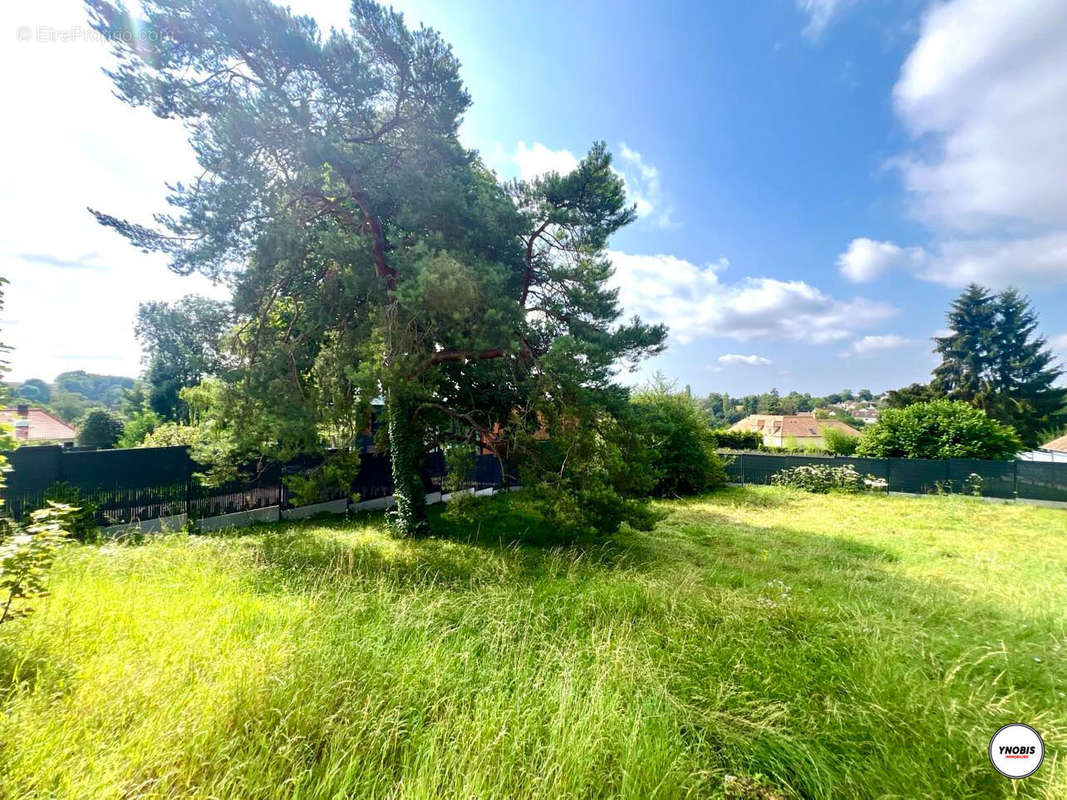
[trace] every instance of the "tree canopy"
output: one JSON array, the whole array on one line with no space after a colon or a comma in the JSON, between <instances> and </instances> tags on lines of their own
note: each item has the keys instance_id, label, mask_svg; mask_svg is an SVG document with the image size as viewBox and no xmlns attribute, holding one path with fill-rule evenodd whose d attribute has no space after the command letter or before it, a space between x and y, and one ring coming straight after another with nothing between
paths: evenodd
<instances>
[{"instance_id":1,"label":"tree canopy","mask_svg":"<svg viewBox=\"0 0 1067 800\"><path fill-rule=\"evenodd\" d=\"M153 412L167 420L187 420L188 410L180 396L180 389L198 384L203 378L218 375L224 362L220 341L230 325L230 310L227 304L197 295L189 295L175 302L147 302L139 305L134 331L142 344L145 369L144 378L149 386L147 402Z\"/></svg>"},{"instance_id":2,"label":"tree canopy","mask_svg":"<svg viewBox=\"0 0 1067 800\"><path fill-rule=\"evenodd\" d=\"M1013 458L1022 447L1022 443L1012 428L987 416L985 412L966 402L941 399L914 404L900 409L889 408L883 411L878 423L864 430L855 452L856 456L931 459L963 458L1004 460Z\"/></svg>"},{"instance_id":3,"label":"tree canopy","mask_svg":"<svg viewBox=\"0 0 1067 800\"><path fill-rule=\"evenodd\" d=\"M1011 287L997 294L972 283L953 303L947 317L950 333L935 340L942 362L934 371L932 391L952 399L967 401L1016 430L1025 445L1032 447L1039 445L1042 432L1060 427L1067 422L1067 389L1054 385L1064 371L1058 366L1045 338L1037 333L1037 317L1028 298Z\"/></svg>"},{"instance_id":4,"label":"tree canopy","mask_svg":"<svg viewBox=\"0 0 1067 800\"><path fill-rule=\"evenodd\" d=\"M228 425L234 453L276 456L332 445L349 449L364 428L371 399L385 397L387 442L392 457L398 525L407 534L425 530L420 468L430 431L462 424L495 448L528 440L517 430L559 412L560 404L607 403L624 392L611 383L615 365L662 349L664 328L620 321L616 294L606 286L612 270L604 251L608 236L635 217L603 144L596 144L573 172L503 185L455 138L460 116L469 104L455 56L435 31L407 28L401 15L367 0L352 2L351 29L321 34L314 21L263 0L156 0L143 3L143 20L107 0L88 0L94 28L113 42L118 67L109 72L123 101L184 121L204 174L189 184L176 184L169 200L175 213L157 216L154 228L94 210L96 217L143 249L167 252L177 273L200 272L232 284L234 325L226 346L235 367L218 399L219 425ZM137 25L144 34L135 39L114 35Z\"/></svg>"}]
</instances>

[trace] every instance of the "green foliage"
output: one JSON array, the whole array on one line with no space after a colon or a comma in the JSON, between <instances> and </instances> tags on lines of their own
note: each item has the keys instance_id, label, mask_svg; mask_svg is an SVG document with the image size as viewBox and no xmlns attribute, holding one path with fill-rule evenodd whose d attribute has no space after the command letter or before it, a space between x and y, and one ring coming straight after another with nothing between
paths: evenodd
<instances>
[{"instance_id":1,"label":"green foliage","mask_svg":"<svg viewBox=\"0 0 1067 800\"><path fill-rule=\"evenodd\" d=\"M138 446L147 447L192 446L198 442L201 432L201 427L194 425L184 425L172 422L164 422L156 427L139 442Z\"/></svg>"},{"instance_id":2,"label":"green foliage","mask_svg":"<svg viewBox=\"0 0 1067 800\"><path fill-rule=\"evenodd\" d=\"M540 512L547 524L557 529L559 537L569 540L601 538L615 533L623 522L644 530L653 522L645 497L654 489L656 477L647 440L623 406L616 417L596 405L562 404L554 408L550 404L528 418L524 427L520 427L515 449L523 492L528 501L540 504Z\"/></svg>"},{"instance_id":3,"label":"green foliage","mask_svg":"<svg viewBox=\"0 0 1067 800\"><path fill-rule=\"evenodd\" d=\"M805 465L782 470L771 477L772 485L794 488L814 493L826 493L832 491L855 493L864 491L874 486L877 481L871 476L863 476L851 465L836 466L824 465Z\"/></svg>"},{"instance_id":4,"label":"green foliage","mask_svg":"<svg viewBox=\"0 0 1067 800\"><path fill-rule=\"evenodd\" d=\"M59 547L66 542L69 534L67 516L78 509L62 504L49 503L47 507L31 512L31 523L23 528L13 526L8 522L0 528L0 624L11 619L27 615L33 610L29 603L46 594L46 581Z\"/></svg>"},{"instance_id":5,"label":"green foliage","mask_svg":"<svg viewBox=\"0 0 1067 800\"><path fill-rule=\"evenodd\" d=\"M879 422L864 431L855 454L864 457L894 457L928 459L966 458L1004 460L1013 458L1024 446L1010 427L988 417L983 411L964 401L937 400L912 405L899 409L887 409L882 412Z\"/></svg>"},{"instance_id":6,"label":"green foliage","mask_svg":"<svg viewBox=\"0 0 1067 800\"><path fill-rule=\"evenodd\" d=\"M175 421L188 421L188 409L180 394L182 388L196 385L206 377L217 375L221 371L224 360L221 350L221 339L230 324L231 314L228 304L197 295L189 295L171 303L157 302L142 303L138 309L135 332L142 346L146 380L149 385L148 402L152 410L163 419Z\"/></svg>"},{"instance_id":7,"label":"green foliage","mask_svg":"<svg viewBox=\"0 0 1067 800\"><path fill-rule=\"evenodd\" d=\"M944 398L944 394L939 391L933 384L914 383L904 388L888 391L886 398L886 406L890 408L903 408L918 403Z\"/></svg>"},{"instance_id":8,"label":"green foliage","mask_svg":"<svg viewBox=\"0 0 1067 800\"><path fill-rule=\"evenodd\" d=\"M444 447L443 451L445 459L446 473L442 485L443 492L453 492L463 489L468 485L469 477L475 469L475 451L470 445L462 444L452 444Z\"/></svg>"},{"instance_id":9,"label":"green foliage","mask_svg":"<svg viewBox=\"0 0 1067 800\"><path fill-rule=\"evenodd\" d=\"M177 185L168 198L174 213L155 217L162 231L96 211L96 218L143 249L166 253L175 272L233 277L233 330L224 342L228 378L213 407L212 451L228 469L235 463L354 446L372 398L384 397L400 530L410 535L426 529L419 466L432 433L460 424L480 433L508 426L517 410L539 405L536 393L563 385L604 406L619 392L610 386L615 368L662 349L666 329L622 320L606 250L607 238L636 216L604 145L597 142L573 172L502 184L457 139L458 124L470 101L451 50L433 29L408 29L401 14L366 0L352 2L350 28L321 35L314 21L262 0L223 5L175 0L146 3L135 14L109 0L88 0L93 29L112 42L117 64L109 73L124 102L188 121L191 141L207 179Z\"/></svg>"},{"instance_id":10,"label":"green foliage","mask_svg":"<svg viewBox=\"0 0 1067 800\"><path fill-rule=\"evenodd\" d=\"M122 435L118 441L118 447L128 448L141 446L143 441L163 423L162 418L153 410L143 408L130 416L125 422Z\"/></svg>"},{"instance_id":11,"label":"green foliage","mask_svg":"<svg viewBox=\"0 0 1067 800\"><path fill-rule=\"evenodd\" d=\"M337 451L327 455L320 464L300 474L286 475L283 479L291 503L295 506L310 505L345 498L358 502L358 496L352 494L352 486L359 471L360 458L358 453L353 451Z\"/></svg>"},{"instance_id":12,"label":"green foliage","mask_svg":"<svg viewBox=\"0 0 1067 800\"><path fill-rule=\"evenodd\" d=\"M117 410L122 403L125 391L135 387L134 379L127 377L89 373L83 370L63 372L55 378L55 384L57 389L83 398L88 405L99 405L111 410Z\"/></svg>"},{"instance_id":13,"label":"green foliage","mask_svg":"<svg viewBox=\"0 0 1067 800\"><path fill-rule=\"evenodd\" d=\"M69 424L74 424L86 414L91 407L90 402L82 395L73 393L60 387L52 393L50 408L58 417Z\"/></svg>"},{"instance_id":14,"label":"green foliage","mask_svg":"<svg viewBox=\"0 0 1067 800\"><path fill-rule=\"evenodd\" d=\"M98 505L82 496L80 489L66 482L57 482L46 488L44 499L47 505L59 505L68 509L65 519L65 527L71 538L86 543L99 542L101 531L96 519Z\"/></svg>"},{"instance_id":15,"label":"green foliage","mask_svg":"<svg viewBox=\"0 0 1067 800\"><path fill-rule=\"evenodd\" d=\"M48 404L51 399L51 387L44 381L40 379L34 378L26 381L17 387L14 393L15 397L26 401L30 403L43 404Z\"/></svg>"},{"instance_id":16,"label":"green foliage","mask_svg":"<svg viewBox=\"0 0 1067 800\"><path fill-rule=\"evenodd\" d=\"M989 416L1015 429L1025 447L1035 447L1041 444L1041 432L1067 422L1067 388L1055 385L1063 373L1045 339L1037 333L1038 321L1029 299L1010 288L995 295L985 288L972 284L953 303L947 317L950 334L936 339L936 349L943 361L934 371L933 389L953 399L966 401L985 411Z\"/></svg>"},{"instance_id":17,"label":"green foliage","mask_svg":"<svg viewBox=\"0 0 1067 800\"><path fill-rule=\"evenodd\" d=\"M110 412L100 409L89 412L80 423L77 434L77 443L81 446L106 449L115 447L124 430L124 424L119 418Z\"/></svg>"},{"instance_id":18,"label":"green foliage","mask_svg":"<svg viewBox=\"0 0 1067 800\"><path fill-rule=\"evenodd\" d=\"M711 431L719 448L734 450L756 450L763 449L763 438L761 433L757 431L746 431L725 429Z\"/></svg>"},{"instance_id":19,"label":"green foliage","mask_svg":"<svg viewBox=\"0 0 1067 800\"><path fill-rule=\"evenodd\" d=\"M668 386L655 385L635 394L633 398L634 422L646 441L653 479L652 494L659 496L677 496L701 492L725 482L725 469L716 452L717 441L705 417L688 394L672 392Z\"/></svg>"},{"instance_id":20,"label":"green foliage","mask_svg":"<svg viewBox=\"0 0 1067 800\"><path fill-rule=\"evenodd\" d=\"M822 426L821 432L825 450L830 453L836 455L851 455L855 453L859 442L859 437L851 435L839 429L829 426Z\"/></svg>"}]
</instances>

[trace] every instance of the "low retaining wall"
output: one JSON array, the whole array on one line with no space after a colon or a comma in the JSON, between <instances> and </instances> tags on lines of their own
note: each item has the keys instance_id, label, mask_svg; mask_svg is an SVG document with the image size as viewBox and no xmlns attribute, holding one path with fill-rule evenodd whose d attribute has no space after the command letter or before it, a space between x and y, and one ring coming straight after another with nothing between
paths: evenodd
<instances>
[{"instance_id":1,"label":"low retaining wall","mask_svg":"<svg viewBox=\"0 0 1067 800\"><path fill-rule=\"evenodd\" d=\"M121 537L132 533L155 534L181 530L187 523L188 517L185 513L176 515L151 519L143 521L107 526L102 529L105 535L109 537Z\"/></svg>"},{"instance_id":2,"label":"low retaining wall","mask_svg":"<svg viewBox=\"0 0 1067 800\"><path fill-rule=\"evenodd\" d=\"M340 514L389 509L396 505L393 495L355 503L343 499L282 510L278 504L248 511L203 518L195 522L198 532L208 532L258 523L305 519L321 514ZM147 521L110 526L103 529L107 536L119 537L135 531L144 534L154 534L170 531L177 531L186 526L188 519L186 513ZM501 490L487 488L479 490L469 489L450 493L434 492L426 494L426 503L430 505L448 501L459 495L490 496ZM516 491L522 487L512 486L509 491Z\"/></svg>"},{"instance_id":3,"label":"low retaining wall","mask_svg":"<svg viewBox=\"0 0 1067 800\"><path fill-rule=\"evenodd\" d=\"M200 532L206 532L219 530L230 527L238 527L260 522L274 522L279 520L280 507L276 505L256 509L211 517L203 518L197 521L197 527Z\"/></svg>"},{"instance_id":4,"label":"low retaining wall","mask_svg":"<svg viewBox=\"0 0 1067 800\"><path fill-rule=\"evenodd\" d=\"M338 499L340 500L330 501L287 509L282 510L280 515L282 519L306 519L321 514L344 514L348 512L348 499Z\"/></svg>"}]
</instances>

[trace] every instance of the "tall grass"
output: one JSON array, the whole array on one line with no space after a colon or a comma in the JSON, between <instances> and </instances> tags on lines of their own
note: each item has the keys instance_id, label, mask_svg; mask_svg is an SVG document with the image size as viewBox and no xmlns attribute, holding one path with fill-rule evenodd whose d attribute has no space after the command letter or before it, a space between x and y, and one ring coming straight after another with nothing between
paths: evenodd
<instances>
[{"instance_id":1,"label":"tall grass","mask_svg":"<svg viewBox=\"0 0 1067 800\"><path fill-rule=\"evenodd\" d=\"M726 775L755 776L779 796L814 798L1065 798L1067 515L1060 511L989 505L965 498L822 497L749 487L662 506L671 515L651 534L627 531L608 545L548 551L506 544L516 530L479 531L480 540L391 540L374 518L352 523L280 525L241 535L166 537L141 546L79 546L66 549L53 580L53 594L32 617L0 628L0 797L403 798L718 797ZM1049 754L1037 775L1014 785L991 770L985 752L991 733L1011 720L1027 722L1042 732Z\"/></svg>"}]
</instances>

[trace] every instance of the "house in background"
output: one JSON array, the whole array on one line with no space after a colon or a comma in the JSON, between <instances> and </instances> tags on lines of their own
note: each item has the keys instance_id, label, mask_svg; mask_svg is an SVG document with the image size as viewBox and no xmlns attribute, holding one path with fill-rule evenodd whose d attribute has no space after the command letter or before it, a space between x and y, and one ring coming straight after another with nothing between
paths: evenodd
<instances>
[{"instance_id":1,"label":"house in background","mask_svg":"<svg viewBox=\"0 0 1067 800\"><path fill-rule=\"evenodd\" d=\"M76 437L76 429L42 409L32 408L27 405L20 405L15 408L0 409L0 423L13 429L14 437L18 444L35 444L52 443L64 445L73 444Z\"/></svg>"},{"instance_id":2,"label":"house in background","mask_svg":"<svg viewBox=\"0 0 1067 800\"><path fill-rule=\"evenodd\" d=\"M743 431L755 431L762 434L764 446L772 447L824 448L823 431L827 428L833 428L855 437L862 435L858 430L838 420L832 419L817 419L813 411L794 415L774 415L758 414L750 415L731 426L730 430Z\"/></svg>"},{"instance_id":3,"label":"house in background","mask_svg":"<svg viewBox=\"0 0 1067 800\"><path fill-rule=\"evenodd\" d=\"M1067 434L1043 444L1038 449L1017 454L1017 459L1028 461L1048 462L1057 463L1067 463Z\"/></svg>"}]
</instances>

